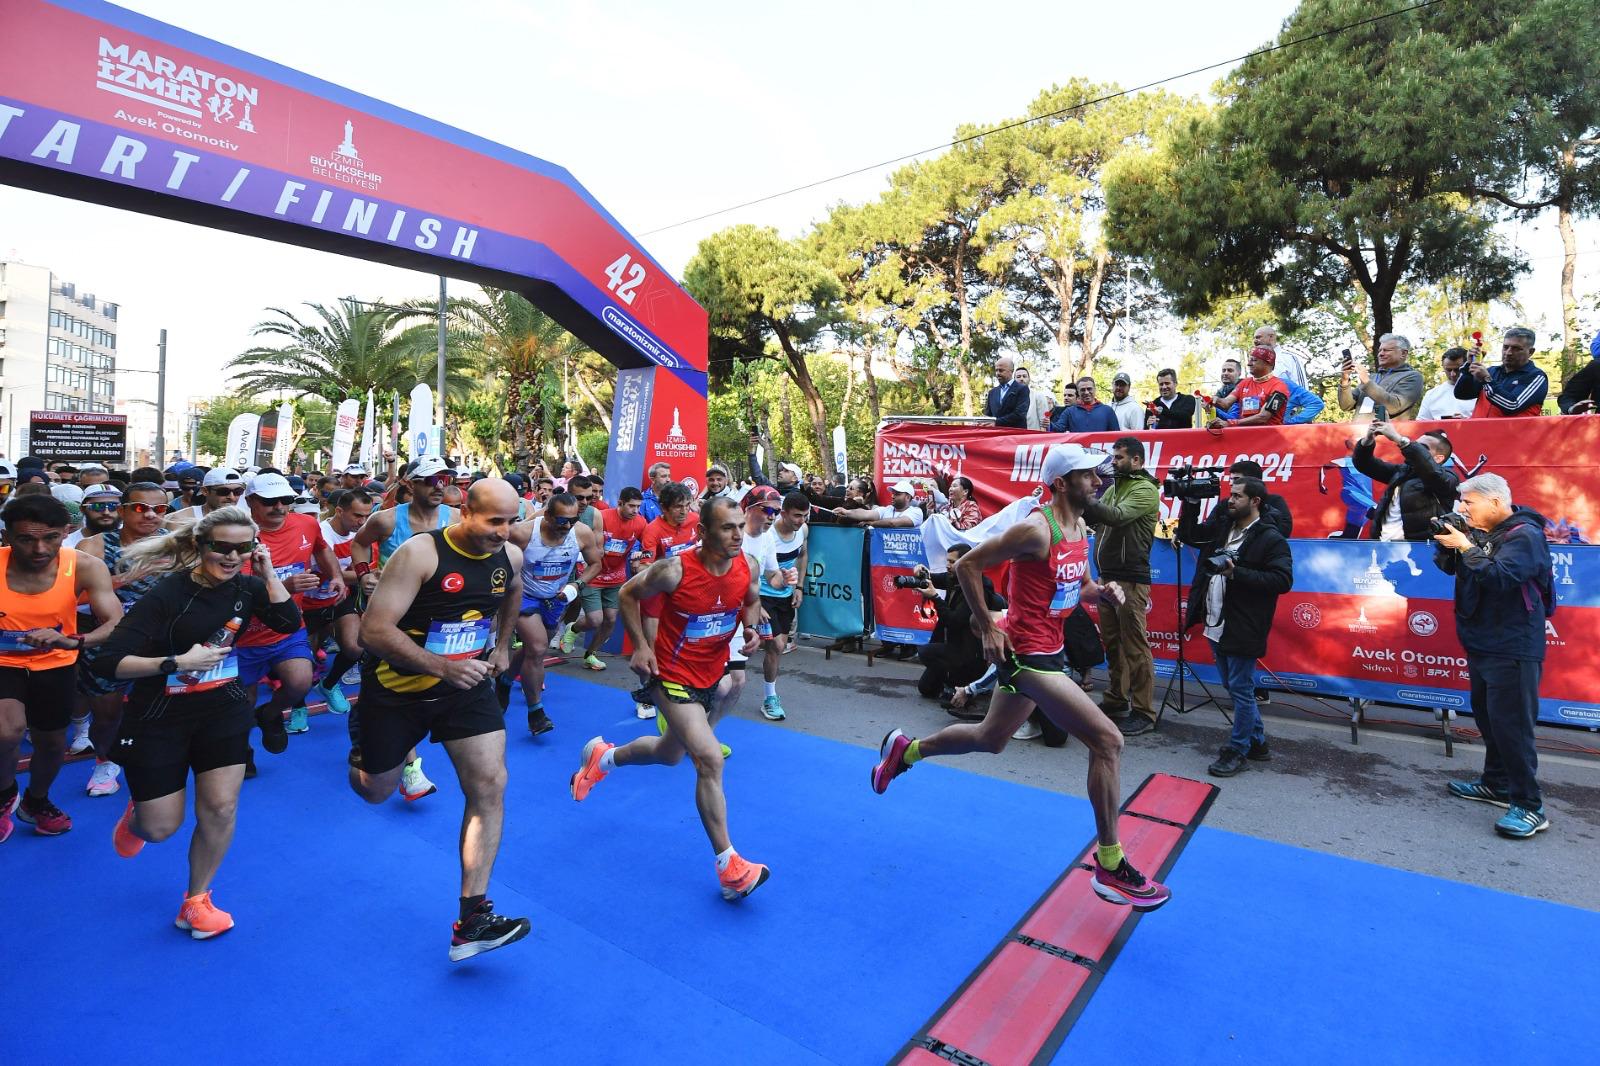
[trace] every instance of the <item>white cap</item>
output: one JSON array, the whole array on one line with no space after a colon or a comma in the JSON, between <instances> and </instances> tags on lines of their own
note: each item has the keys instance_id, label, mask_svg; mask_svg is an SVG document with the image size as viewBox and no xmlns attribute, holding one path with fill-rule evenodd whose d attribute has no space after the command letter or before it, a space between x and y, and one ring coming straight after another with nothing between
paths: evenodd
<instances>
[{"instance_id":1,"label":"white cap","mask_svg":"<svg viewBox=\"0 0 1600 1066\"><path fill-rule=\"evenodd\" d=\"M344 475L365 475L367 472L365 466L359 463L355 463L345 466L341 472Z\"/></svg>"},{"instance_id":2,"label":"white cap","mask_svg":"<svg viewBox=\"0 0 1600 1066\"><path fill-rule=\"evenodd\" d=\"M240 473L230 468L219 467L208 470L203 479L203 487L213 487L221 485L241 484L244 479Z\"/></svg>"},{"instance_id":3,"label":"white cap","mask_svg":"<svg viewBox=\"0 0 1600 1066\"><path fill-rule=\"evenodd\" d=\"M83 491L83 501L99 497L107 497L120 498L122 494L121 490L113 483L108 481L89 487Z\"/></svg>"},{"instance_id":4,"label":"white cap","mask_svg":"<svg viewBox=\"0 0 1600 1066\"><path fill-rule=\"evenodd\" d=\"M59 501L65 504L81 504L85 497L84 490L78 486L62 483L50 485L51 494Z\"/></svg>"},{"instance_id":5,"label":"white cap","mask_svg":"<svg viewBox=\"0 0 1600 1066\"><path fill-rule=\"evenodd\" d=\"M90 472L108 473L108 469L103 465L96 462L89 462L79 465L77 469L79 473Z\"/></svg>"},{"instance_id":6,"label":"white cap","mask_svg":"<svg viewBox=\"0 0 1600 1066\"><path fill-rule=\"evenodd\" d=\"M1039 481L1047 486L1056 479L1072 472L1098 468L1108 457L1103 453L1087 449L1080 445L1069 443L1061 443L1052 446L1046 454Z\"/></svg>"},{"instance_id":7,"label":"white cap","mask_svg":"<svg viewBox=\"0 0 1600 1066\"><path fill-rule=\"evenodd\" d=\"M791 472L798 480L804 477L803 470L798 465L791 463L779 463L777 468Z\"/></svg>"},{"instance_id":8,"label":"white cap","mask_svg":"<svg viewBox=\"0 0 1600 1066\"><path fill-rule=\"evenodd\" d=\"M284 476L277 474L262 474L254 477L245 496L267 499L295 498L297 494Z\"/></svg>"},{"instance_id":9,"label":"white cap","mask_svg":"<svg viewBox=\"0 0 1600 1066\"><path fill-rule=\"evenodd\" d=\"M0 462L0 480L15 480L17 475L15 467L10 462Z\"/></svg>"},{"instance_id":10,"label":"white cap","mask_svg":"<svg viewBox=\"0 0 1600 1066\"><path fill-rule=\"evenodd\" d=\"M305 497L297 497L291 508L292 513L312 515L316 515L320 514L320 507L316 501Z\"/></svg>"},{"instance_id":11,"label":"white cap","mask_svg":"<svg viewBox=\"0 0 1600 1066\"><path fill-rule=\"evenodd\" d=\"M914 495L916 490L912 482L905 479L903 479L891 486L891 493L903 493L909 495Z\"/></svg>"},{"instance_id":12,"label":"white cap","mask_svg":"<svg viewBox=\"0 0 1600 1066\"><path fill-rule=\"evenodd\" d=\"M451 472L444 462L437 457L429 456L420 460L407 476L407 480L417 480Z\"/></svg>"}]
</instances>

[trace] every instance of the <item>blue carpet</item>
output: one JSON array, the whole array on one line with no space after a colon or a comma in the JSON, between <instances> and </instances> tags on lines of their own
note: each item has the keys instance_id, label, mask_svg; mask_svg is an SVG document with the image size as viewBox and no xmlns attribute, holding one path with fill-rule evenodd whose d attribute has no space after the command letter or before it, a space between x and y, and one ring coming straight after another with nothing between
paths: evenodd
<instances>
[{"instance_id":1,"label":"blue carpet","mask_svg":"<svg viewBox=\"0 0 1600 1066\"><path fill-rule=\"evenodd\" d=\"M245 785L237 839L216 883L217 900L240 924L223 938L198 944L171 927L184 880L187 830L127 862L114 857L108 836L126 796L90 801L82 795L88 764L67 767L55 792L78 826L62 839L37 838L26 825L0 850L11 971L46 1003L85 1005L92 1024L15 1011L0 1028L0 1062L74 1062L109 1039L126 1062L269 1061L309 1055L349 1062L529 1059L598 1062L878 1063L890 1057L1051 883L1092 833L1086 802L926 763L880 798L867 787L870 752L747 720L724 723L731 830L742 853L773 868L772 880L750 899L728 906L718 896L711 853L693 809L691 768L624 768L578 806L565 791L583 741L598 732L617 742L655 727L633 718L626 694L553 672L546 701L558 729L537 741L527 737L518 698L510 717L507 829L491 893L500 911L534 919L528 941L459 965L445 959L458 879L459 792L442 749L425 747L426 768L441 792L417 804L364 805L345 787L343 720L320 714L282 757L257 754L262 776ZM1534 1022L1503 1025L1488 1008L1514 990L1497 983L1513 949L1540 975L1582 972L1600 939L1600 916L1201 829L1174 871L1175 901L1141 923L1063 1050L1178 1056L1182 1061L1346 1057L1472 1060L1485 1053L1574 1050L1586 1028L1571 1002ZM1461 971L1490 973L1489 994L1462 1007Z\"/></svg>"}]
</instances>

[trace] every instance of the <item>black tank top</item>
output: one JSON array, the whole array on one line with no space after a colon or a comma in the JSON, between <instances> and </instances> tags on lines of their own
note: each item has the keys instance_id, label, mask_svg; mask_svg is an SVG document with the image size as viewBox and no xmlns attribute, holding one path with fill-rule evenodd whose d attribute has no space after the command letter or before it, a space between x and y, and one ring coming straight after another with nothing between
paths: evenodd
<instances>
[{"instance_id":1,"label":"black tank top","mask_svg":"<svg viewBox=\"0 0 1600 1066\"><path fill-rule=\"evenodd\" d=\"M419 646L450 659L479 658L492 648L497 614L509 588L511 566L504 547L489 555L472 555L456 545L446 529L417 535L432 538L438 560L433 574L421 585L409 610L400 618L399 627ZM375 677L389 691L421 694L442 683L432 676L402 673L383 661L375 669Z\"/></svg>"}]
</instances>

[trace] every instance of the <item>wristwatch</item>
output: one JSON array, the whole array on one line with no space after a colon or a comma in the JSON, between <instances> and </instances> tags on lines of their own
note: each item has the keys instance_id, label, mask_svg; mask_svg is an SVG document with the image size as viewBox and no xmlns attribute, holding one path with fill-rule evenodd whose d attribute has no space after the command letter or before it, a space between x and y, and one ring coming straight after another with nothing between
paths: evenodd
<instances>
[{"instance_id":1,"label":"wristwatch","mask_svg":"<svg viewBox=\"0 0 1600 1066\"><path fill-rule=\"evenodd\" d=\"M178 669L176 657L169 655L161 660L157 667L161 675L165 675L175 673Z\"/></svg>"}]
</instances>

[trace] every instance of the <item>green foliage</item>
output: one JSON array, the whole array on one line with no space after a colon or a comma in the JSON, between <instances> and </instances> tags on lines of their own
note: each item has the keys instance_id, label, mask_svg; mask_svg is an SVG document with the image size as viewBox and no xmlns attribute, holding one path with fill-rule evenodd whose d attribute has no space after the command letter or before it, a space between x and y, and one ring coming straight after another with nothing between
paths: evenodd
<instances>
[{"instance_id":1,"label":"green foliage","mask_svg":"<svg viewBox=\"0 0 1600 1066\"><path fill-rule=\"evenodd\" d=\"M228 425L237 415L247 413L264 414L275 405L261 402L240 392L211 398L204 403L196 435L196 451L198 455L209 457L213 460L219 459L226 453Z\"/></svg>"}]
</instances>

